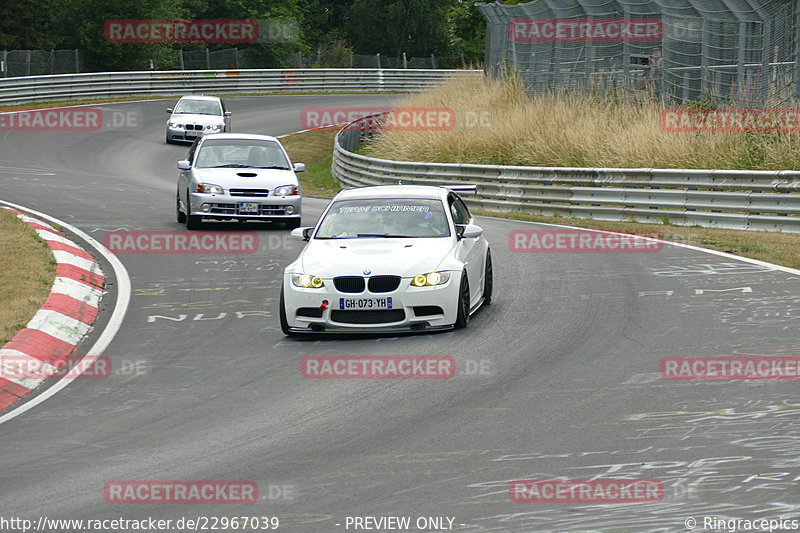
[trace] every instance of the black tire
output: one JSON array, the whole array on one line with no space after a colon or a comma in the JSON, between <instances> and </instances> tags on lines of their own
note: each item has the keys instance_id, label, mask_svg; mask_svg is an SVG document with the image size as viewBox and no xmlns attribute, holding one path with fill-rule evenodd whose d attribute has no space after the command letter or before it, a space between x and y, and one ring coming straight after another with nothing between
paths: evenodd
<instances>
[{"instance_id":1,"label":"black tire","mask_svg":"<svg viewBox=\"0 0 800 533\"><path fill-rule=\"evenodd\" d=\"M453 326L457 329L461 329L467 327L470 317L470 297L469 284L466 271L463 271L461 281L459 292L458 304L458 311L456 321Z\"/></svg>"},{"instance_id":2,"label":"black tire","mask_svg":"<svg viewBox=\"0 0 800 533\"><path fill-rule=\"evenodd\" d=\"M178 194L176 194L176 214L177 222L183 224L186 222L186 214L181 211L180 208L180 199Z\"/></svg>"},{"instance_id":3,"label":"black tire","mask_svg":"<svg viewBox=\"0 0 800 533\"><path fill-rule=\"evenodd\" d=\"M174 144L174 142L170 139L169 134L168 132L166 135L166 143L169 144Z\"/></svg>"},{"instance_id":4,"label":"black tire","mask_svg":"<svg viewBox=\"0 0 800 533\"><path fill-rule=\"evenodd\" d=\"M486 265L485 269L484 292L483 296L485 305L489 305L492 303L493 287L493 269L491 255L490 251L487 250Z\"/></svg>"},{"instance_id":5,"label":"black tire","mask_svg":"<svg viewBox=\"0 0 800 533\"><path fill-rule=\"evenodd\" d=\"M295 219L289 219L284 222L285 228L291 230L298 228L301 224L301 219L297 218Z\"/></svg>"},{"instance_id":6,"label":"black tire","mask_svg":"<svg viewBox=\"0 0 800 533\"><path fill-rule=\"evenodd\" d=\"M188 190L187 192L187 202L186 206L187 212L185 222L187 230L196 230L200 228L202 217L197 215L191 215L191 205Z\"/></svg>"},{"instance_id":7,"label":"black tire","mask_svg":"<svg viewBox=\"0 0 800 533\"><path fill-rule=\"evenodd\" d=\"M282 287L281 289L279 303L279 315L281 331L287 336L295 336L296 334L289 329L288 321L286 315L285 305L284 298L284 292Z\"/></svg>"}]
</instances>

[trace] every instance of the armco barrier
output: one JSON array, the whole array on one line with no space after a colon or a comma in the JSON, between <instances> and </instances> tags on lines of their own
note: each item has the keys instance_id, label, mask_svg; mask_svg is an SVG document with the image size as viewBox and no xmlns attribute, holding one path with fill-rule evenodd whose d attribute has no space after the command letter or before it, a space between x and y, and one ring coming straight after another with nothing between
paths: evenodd
<instances>
[{"instance_id":1,"label":"armco barrier","mask_svg":"<svg viewBox=\"0 0 800 533\"><path fill-rule=\"evenodd\" d=\"M473 70L304 69L268 69L263 70L159 71L115 72L0 78L0 104L21 104L53 100L103 98L144 95L177 95L206 92L216 94L278 92L414 92L454 77L483 77L483 71Z\"/></svg>"},{"instance_id":2,"label":"armco barrier","mask_svg":"<svg viewBox=\"0 0 800 533\"><path fill-rule=\"evenodd\" d=\"M360 148L362 138L372 133L362 118L344 127L337 135L334 145L332 173L344 188L393 183L416 184L477 184L477 194L463 197L469 206L491 211L570 216L599 220L662 223L666 216L671 224L722 228L800 233L800 171L769 171L587 168L505 166L394 161L369 157L355 153Z\"/></svg>"}]
</instances>

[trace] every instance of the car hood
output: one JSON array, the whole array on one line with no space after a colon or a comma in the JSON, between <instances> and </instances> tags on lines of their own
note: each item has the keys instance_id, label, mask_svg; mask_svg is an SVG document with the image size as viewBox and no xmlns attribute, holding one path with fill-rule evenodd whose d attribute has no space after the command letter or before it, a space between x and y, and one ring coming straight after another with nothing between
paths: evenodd
<instances>
[{"instance_id":1,"label":"car hood","mask_svg":"<svg viewBox=\"0 0 800 533\"><path fill-rule=\"evenodd\" d=\"M195 182L206 182L216 184L226 188L270 188L283 185L297 185L297 178L292 170L244 168L205 168L203 169L194 169L193 176Z\"/></svg>"},{"instance_id":2,"label":"car hood","mask_svg":"<svg viewBox=\"0 0 800 533\"><path fill-rule=\"evenodd\" d=\"M309 242L303 252L299 262L304 272L326 278L343 275L364 275L365 270L370 271L370 276L379 275L397 275L408 277L436 270L453 246L451 238L359 238L357 239L333 239L313 240Z\"/></svg>"},{"instance_id":3,"label":"car hood","mask_svg":"<svg viewBox=\"0 0 800 533\"><path fill-rule=\"evenodd\" d=\"M201 124L205 125L212 124L220 124L224 122L224 117L219 115L189 114L185 114L174 114L170 116L169 121L181 123Z\"/></svg>"}]
</instances>

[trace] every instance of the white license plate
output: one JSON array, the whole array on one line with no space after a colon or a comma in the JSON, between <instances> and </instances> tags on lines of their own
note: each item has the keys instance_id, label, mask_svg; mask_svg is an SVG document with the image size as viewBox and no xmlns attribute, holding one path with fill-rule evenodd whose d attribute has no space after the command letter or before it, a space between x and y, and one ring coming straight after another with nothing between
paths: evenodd
<instances>
[{"instance_id":1,"label":"white license plate","mask_svg":"<svg viewBox=\"0 0 800 533\"><path fill-rule=\"evenodd\" d=\"M339 298L339 310L358 310L381 309L393 309L392 297L385 297L383 298Z\"/></svg>"},{"instance_id":2,"label":"white license plate","mask_svg":"<svg viewBox=\"0 0 800 533\"><path fill-rule=\"evenodd\" d=\"M239 213L259 213L259 203L239 203Z\"/></svg>"},{"instance_id":3,"label":"white license plate","mask_svg":"<svg viewBox=\"0 0 800 533\"><path fill-rule=\"evenodd\" d=\"M185 138L190 139L195 139L197 136L198 135L194 132L185 131Z\"/></svg>"}]
</instances>

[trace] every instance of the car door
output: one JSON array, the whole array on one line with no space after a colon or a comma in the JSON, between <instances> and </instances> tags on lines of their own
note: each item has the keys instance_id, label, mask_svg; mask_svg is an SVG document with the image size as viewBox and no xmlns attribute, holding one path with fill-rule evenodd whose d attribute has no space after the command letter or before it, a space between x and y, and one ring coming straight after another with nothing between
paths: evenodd
<instances>
[{"instance_id":1,"label":"car door","mask_svg":"<svg viewBox=\"0 0 800 533\"><path fill-rule=\"evenodd\" d=\"M482 295L483 279L483 255L478 236L474 238L460 238L457 242L456 249L456 254L459 260L463 262L467 271L470 290L470 307L476 304ZM459 197L454 194L450 194L448 198L451 215L455 224L463 226L472 222L472 218L467 207Z\"/></svg>"}]
</instances>

